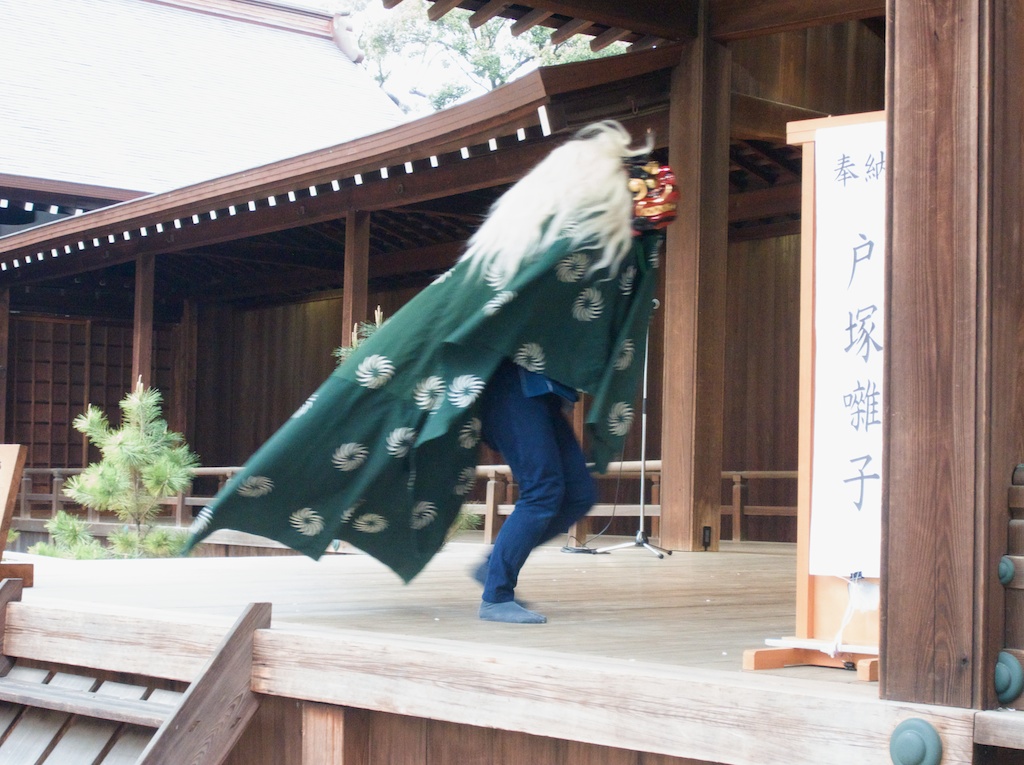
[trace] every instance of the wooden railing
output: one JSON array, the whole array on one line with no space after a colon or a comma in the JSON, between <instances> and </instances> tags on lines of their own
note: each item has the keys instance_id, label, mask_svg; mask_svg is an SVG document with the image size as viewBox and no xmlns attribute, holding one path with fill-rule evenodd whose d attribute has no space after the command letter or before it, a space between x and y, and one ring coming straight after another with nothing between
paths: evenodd
<instances>
[{"instance_id":1,"label":"wooden railing","mask_svg":"<svg viewBox=\"0 0 1024 765\"><path fill-rule=\"evenodd\" d=\"M25 468L12 527L18 531L43 532L45 522L64 508L84 513L95 535L104 536L120 524L106 522L93 510L85 511L63 494L64 480L82 470L69 468ZM732 481L732 503L721 507L721 514L732 517L732 540L746 539L746 518L758 516L796 516L796 506L746 505L747 488L750 481L795 480L798 471L722 471L722 479ZM513 511L516 488L510 468L506 465L482 465L477 468L477 479L486 481L483 501L465 503L462 512L481 515L484 521L484 539L492 544L503 518ZM164 500L165 511L157 521L185 528L192 523L192 508L205 506L241 467L206 467L196 469L196 475L209 490L201 494L185 493ZM645 478L644 515L652 519L652 535L656 536L661 513L660 496L661 460L613 462L604 475L596 476L601 480L634 479ZM589 512L589 517L606 517L610 516L637 517L641 508L638 496L633 503L615 504L599 503ZM569 533L576 537L575 529Z\"/></svg>"},{"instance_id":2,"label":"wooden railing","mask_svg":"<svg viewBox=\"0 0 1024 765\"><path fill-rule=\"evenodd\" d=\"M722 479L732 479L731 504L722 506L722 514L731 516L731 532L733 542L747 538L747 518L757 516L795 517L797 513L797 506L755 505L747 505L746 498L749 481L776 480L796 480L799 472L794 471L723 471Z\"/></svg>"}]
</instances>

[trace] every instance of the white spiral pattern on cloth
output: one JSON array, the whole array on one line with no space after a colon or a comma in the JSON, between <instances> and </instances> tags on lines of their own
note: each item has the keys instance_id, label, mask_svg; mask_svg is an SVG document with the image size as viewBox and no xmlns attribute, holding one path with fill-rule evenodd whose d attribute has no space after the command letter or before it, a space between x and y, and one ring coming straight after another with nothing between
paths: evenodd
<instances>
[{"instance_id":1,"label":"white spiral pattern on cloth","mask_svg":"<svg viewBox=\"0 0 1024 765\"><path fill-rule=\"evenodd\" d=\"M623 371L629 367L633 361L635 353L635 347L634 342L630 339L626 339L621 344L617 355L613 365L615 370L619 371Z\"/></svg>"},{"instance_id":2,"label":"white spiral pattern on cloth","mask_svg":"<svg viewBox=\"0 0 1024 765\"><path fill-rule=\"evenodd\" d=\"M636 266L630 265L621 273L619 280L619 288L622 295L629 296L633 292L637 270Z\"/></svg>"},{"instance_id":3,"label":"white spiral pattern on cloth","mask_svg":"<svg viewBox=\"0 0 1024 765\"><path fill-rule=\"evenodd\" d=\"M476 484L477 479L475 467L470 466L465 468L461 471L454 490L455 494L459 496L464 496L470 493Z\"/></svg>"},{"instance_id":4,"label":"white spiral pattern on cloth","mask_svg":"<svg viewBox=\"0 0 1024 765\"><path fill-rule=\"evenodd\" d=\"M206 531L212 522L213 514L213 510L208 506L204 506L199 512L189 528L189 535L198 535Z\"/></svg>"},{"instance_id":5,"label":"white spiral pattern on cloth","mask_svg":"<svg viewBox=\"0 0 1024 765\"><path fill-rule=\"evenodd\" d=\"M502 289L508 281L508 276L504 270L493 264L486 270L483 278L486 284L496 290Z\"/></svg>"},{"instance_id":6,"label":"white spiral pattern on cloth","mask_svg":"<svg viewBox=\"0 0 1024 765\"><path fill-rule=\"evenodd\" d=\"M573 318L579 321L591 321L597 319L603 311L604 305L604 298L600 291L596 288L590 287L582 291L577 298L573 306L572 311Z\"/></svg>"},{"instance_id":7,"label":"white spiral pattern on cloth","mask_svg":"<svg viewBox=\"0 0 1024 765\"><path fill-rule=\"evenodd\" d=\"M413 393L413 399L417 407L425 411L435 411L443 404L445 397L445 386L444 381L441 377L435 375L425 378L416 384Z\"/></svg>"},{"instance_id":8,"label":"white spiral pattern on cloth","mask_svg":"<svg viewBox=\"0 0 1024 765\"><path fill-rule=\"evenodd\" d=\"M350 521L352 517L361 507L365 503L365 499L359 499L354 504L344 511L341 517L341 523L346 524Z\"/></svg>"},{"instance_id":9,"label":"white spiral pattern on cloth","mask_svg":"<svg viewBox=\"0 0 1024 765\"><path fill-rule=\"evenodd\" d=\"M556 278L563 283L574 283L582 279L591 262L589 258L584 252L576 252L561 260L556 267Z\"/></svg>"},{"instance_id":10,"label":"white spiral pattern on cloth","mask_svg":"<svg viewBox=\"0 0 1024 765\"><path fill-rule=\"evenodd\" d=\"M360 516L352 523L352 527L356 530L363 533L372 534L379 533L388 528L388 520L381 515L376 513L367 513Z\"/></svg>"},{"instance_id":11,"label":"white spiral pattern on cloth","mask_svg":"<svg viewBox=\"0 0 1024 765\"><path fill-rule=\"evenodd\" d=\"M515 291L506 290L500 292L486 303L482 309L484 314L488 316L493 316L503 307L514 300L518 296Z\"/></svg>"},{"instance_id":12,"label":"white spiral pattern on cloth","mask_svg":"<svg viewBox=\"0 0 1024 765\"><path fill-rule=\"evenodd\" d=\"M357 469L364 464L369 454L368 449L362 444L354 442L344 444L337 448L332 457L332 464L338 469L344 472L349 472Z\"/></svg>"},{"instance_id":13,"label":"white spiral pattern on cloth","mask_svg":"<svg viewBox=\"0 0 1024 765\"><path fill-rule=\"evenodd\" d=\"M269 477L254 475L244 479L237 490L237 495L248 498L255 498L267 495L274 489L274 482Z\"/></svg>"},{"instance_id":14,"label":"white spiral pattern on cloth","mask_svg":"<svg viewBox=\"0 0 1024 765\"><path fill-rule=\"evenodd\" d=\"M618 402L611 407L607 418L609 430L614 436L624 436L629 432L634 418L634 412L632 406L624 402Z\"/></svg>"},{"instance_id":15,"label":"white spiral pattern on cloth","mask_svg":"<svg viewBox=\"0 0 1024 765\"><path fill-rule=\"evenodd\" d=\"M300 417L307 413L312 407L318 398L318 394L314 393L300 406L292 416L293 419Z\"/></svg>"},{"instance_id":16,"label":"white spiral pattern on cloth","mask_svg":"<svg viewBox=\"0 0 1024 765\"><path fill-rule=\"evenodd\" d=\"M407 427L400 427L391 431L386 438L386 447L389 454L393 457L400 458L406 456L414 445L418 434L415 429Z\"/></svg>"},{"instance_id":17,"label":"white spiral pattern on cloth","mask_svg":"<svg viewBox=\"0 0 1024 765\"><path fill-rule=\"evenodd\" d=\"M480 419L474 417L467 422L459 431L458 442L461 447L467 449L473 449L478 445L481 439L481 432L482 424Z\"/></svg>"},{"instance_id":18,"label":"white spiral pattern on cloth","mask_svg":"<svg viewBox=\"0 0 1024 765\"><path fill-rule=\"evenodd\" d=\"M546 361L544 351L540 344L531 342L522 345L515 353L512 360L518 365L531 372L540 373L544 370Z\"/></svg>"},{"instance_id":19,"label":"white spiral pattern on cloth","mask_svg":"<svg viewBox=\"0 0 1024 765\"><path fill-rule=\"evenodd\" d=\"M306 536L315 536L323 530L325 524L323 518L311 508L303 508L292 513L289 519L290 525L298 532Z\"/></svg>"},{"instance_id":20,"label":"white spiral pattern on cloth","mask_svg":"<svg viewBox=\"0 0 1024 765\"><path fill-rule=\"evenodd\" d=\"M383 355L375 354L363 359L358 366L355 375L359 384L369 389L379 389L386 385L394 375L395 369L393 362Z\"/></svg>"},{"instance_id":21,"label":"white spiral pattern on cloth","mask_svg":"<svg viewBox=\"0 0 1024 765\"><path fill-rule=\"evenodd\" d=\"M421 501L412 509L410 527L414 530L420 530L428 526L433 523L437 516L436 504L429 502Z\"/></svg>"},{"instance_id":22,"label":"white spiral pattern on cloth","mask_svg":"<svg viewBox=\"0 0 1024 765\"><path fill-rule=\"evenodd\" d=\"M456 377L449 385L448 394L449 401L458 408L466 408L472 405L483 391L486 384L482 379L474 375L467 374Z\"/></svg>"}]
</instances>

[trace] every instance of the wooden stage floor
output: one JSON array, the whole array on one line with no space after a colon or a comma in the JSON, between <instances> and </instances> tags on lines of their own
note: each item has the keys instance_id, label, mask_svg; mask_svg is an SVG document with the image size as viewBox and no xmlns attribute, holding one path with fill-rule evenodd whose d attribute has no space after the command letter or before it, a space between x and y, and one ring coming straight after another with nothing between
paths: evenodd
<instances>
[{"instance_id":1,"label":"wooden stage floor","mask_svg":"<svg viewBox=\"0 0 1024 765\"><path fill-rule=\"evenodd\" d=\"M517 594L550 619L544 626L485 623L477 618L480 590L468 574L485 553L477 532L451 542L410 585L363 553L331 554L317 562L294 556L118 561L67 561L12 554L10 560L34 562L35 585L21 596L24 606L63 612L72 624L75 611L122 615L121 623L160 625L176 641L197 624L230 626L249 602L272 603L272 629L256 631L253 647L253 690L271 697L366 711L382 719L428 721L446 741L455 725L479 738L489 731L582 743L606 751L645 753L668 760L625 757L622 762L723 763L731 765L859 765L888 762L890 739L901 720L919 716L934 725L943 740L943 765L967 765L973 762L975 711L881 700L878 683L858 680L855 671L808 666L751 672L742 670L743 651L793 634L795 621L795 544L723 542L720 553L682 552L660 559L636 545L602 555L564 553L560 541L535 551L524 569ZM1024 725L987 742L1024 741ZM989 724L1008 725L1006 715Z\"/></svg>"},{"instance_id":2,"label":"wooden stage floor","mask_svg":"<svg viewBox=\"0 0 1024 765\"><path fill-rule=\"evenodd\" d=\"M30 604L56 601L141 608L233 618L248 602L267 601L273 603L273 625L321 630L346 629L538 649L600 660L606 658L740 672L743 650L763 646L765 638L792 636L795 619L795 546L791 544L723 542L720 553L677 552L661 560L639 546L597 555L561 552L561 542L536 550L525 567L516 594L549 618L546 625L508 625L483 622L477 618L480 590L467 573L481 558L485 549L471 531L448 545L409 586L378 562L362 554L327 555L318 562L292 556L123 561L69 561L14 555L35 562L35 587L25 590L23 601ZM858 682L853 671L810 667L792 667L755 673L843 683L870 697L877 697L877 683Z\"/></svg>"}]
</instances>

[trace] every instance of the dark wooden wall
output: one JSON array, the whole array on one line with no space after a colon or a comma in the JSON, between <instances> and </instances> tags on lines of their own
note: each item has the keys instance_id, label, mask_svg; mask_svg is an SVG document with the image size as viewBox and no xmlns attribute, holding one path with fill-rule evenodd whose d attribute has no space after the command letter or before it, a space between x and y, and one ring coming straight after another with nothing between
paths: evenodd
<instances>
[{"instance_id":1,"label":"dark wooden wall","mask_svg":"<svg viewBox=\"0 0 1024 765\"><path fill-rule=\"evenodd\" d=\"M739 41L728 44L732 57L732 90L736 92L834 115L880 110L884 107L884 71L885 40L869 26L860 22L848 22Z\"/></svg>"},{"instance_id":2,"label":"dark wooden wall","mask_svg":"<svg viewBox=\"0 0 1024 765\"><path fill-rule=\"evenodd\" d=\"M28 445L27 467L81 467L99 455L70 424L91 403L103 409L115 426L120 422L119 401L132 389L132 324L51 317L17 316L11 319L8 366L7 433L3 434L7 442ZM158 326L154 332L154 381L165 397L165 414L172 422L178 413L169 411L166 405L173 393L172 369L176 335L172 327Z\"/></svg>"}]
</instances>

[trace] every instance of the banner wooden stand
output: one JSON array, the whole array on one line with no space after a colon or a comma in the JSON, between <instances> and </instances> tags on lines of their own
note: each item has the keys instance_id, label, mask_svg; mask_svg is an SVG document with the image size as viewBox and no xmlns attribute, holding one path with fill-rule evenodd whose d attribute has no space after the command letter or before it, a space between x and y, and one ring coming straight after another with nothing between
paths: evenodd
<instances>
[{"instance_id":1,"label":"banner wooden stand","mask_svg":"<svg viewBox=\"0 0 1024 765\"><path fill-rule=\"evenodd\" d=\"M0 500L2 511L0 519L0 554L5 551L9 532L27 454L27 447L23 445L0 444ZM34 570L33 563L12 563L0 559L0 579L21 579L24 587L33 586Z\"/></svg>"},{"instance_id":2,"label":"banner wooden stand","mask_svg":"<svg viewBox=\"0 0 1024 765\"><path fill-rule=\"evenodd\" d=\"M794 637L765 640L768 647L744 651L743 668L747 670L778 669L786 666L807 665L856 669L859 680L878 681L879 613L877 609L848 611L852 588L848 581L836 576L818 576L810 574L810 542L813 463L815 355L815 278L816 220L815 139L818 129L885 121L884 111L788 123L788 143L803 146L802 170L800 373L798 511L796 633ZM863 579L857 585L877 588L880 579ZM837 634L842 634L842 643L836 644Z\"/></svg>"}]
</instances>

